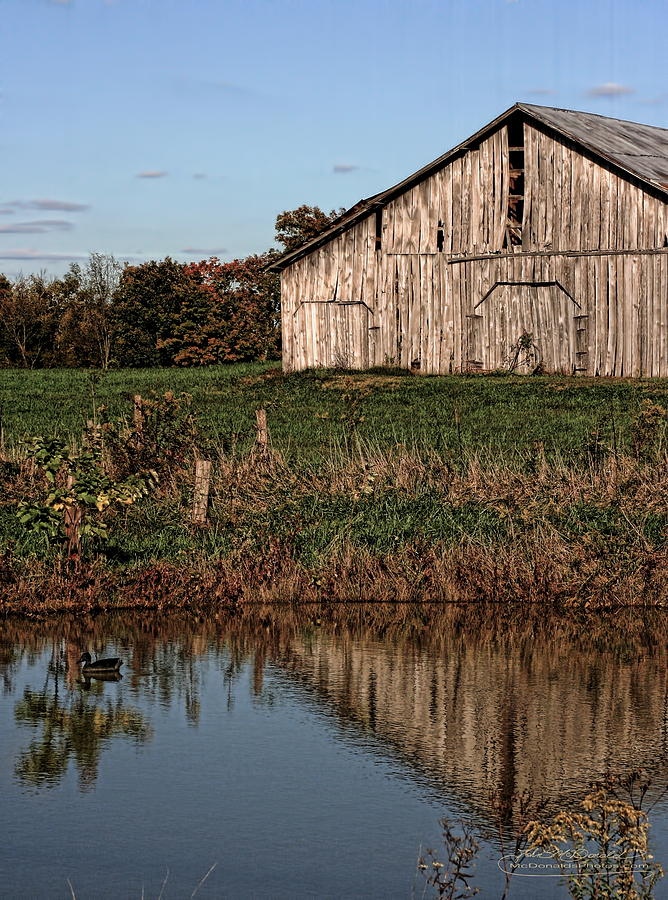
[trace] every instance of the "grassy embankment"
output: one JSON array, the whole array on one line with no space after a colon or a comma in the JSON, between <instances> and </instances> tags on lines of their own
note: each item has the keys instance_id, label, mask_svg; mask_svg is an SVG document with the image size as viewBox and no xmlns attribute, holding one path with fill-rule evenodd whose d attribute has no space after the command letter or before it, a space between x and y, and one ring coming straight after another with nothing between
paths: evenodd
<instances>
[{"instance_id":1,"label":"grassy embankment","mask_svg":"<svg viewBox=\"0 0 668 900\"><path fill-rule=\"evenodd\" d=\"M0 405L4 437L3 494L0 504L0 547L6 548L0 564L0 610L42 610L81 605L186 605L196 599L230 603L247 600L517 600L590 605L665 603L668 599L666 429L666 382L569 378L439 377L381 374L309 373L284 377L274 366L258 364L199 370L122 371L105 374L95 389L95 404L105 404L112 416L130 416L132 394L170 391L191 393L199 430L197 450L214 461L209 527L197 530L188 523L194 476L188 459L165 474L155 495L121 512L108 511L111 539L92 553L77 575L65 572L55 549L17 529L15 503L44 488L22 455L21 439L33 434L79 437L93 406L91 379L77 371L0 372ZM254 411L267 409L273 451L266 457L253 452Z\"/></svg>"}]
</instances>

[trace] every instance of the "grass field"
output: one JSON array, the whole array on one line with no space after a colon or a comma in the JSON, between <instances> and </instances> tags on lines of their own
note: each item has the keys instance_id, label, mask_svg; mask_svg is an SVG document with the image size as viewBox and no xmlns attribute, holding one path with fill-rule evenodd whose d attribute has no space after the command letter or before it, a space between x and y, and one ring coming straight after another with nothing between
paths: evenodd
<instances>
[{"instance_id":1,"label":"grass field","mask_svg":"<svg viewBox=\"0 0 668 900\"><path fill-rule=\"evenodd\" d=\"M422 377L397 373L312 372L283 376L275 364L252 364L199 370L111 371L98 379L78 371L0 371L0 394L5 462L0 461L0 578L20 606L25 595L36 609L72 592L59 581L61 547L17 526L16 502L44 497L45 483L25 461L22 439L35 435L80 438L85 422L102 403L112 416L131 418L133 394L189 393L200 433L177 466L165 469L156 493L128 508L106 510L110 539L88 551L90 597L134 597L137 603L188 603L193 596L310 598L412 599L487 598L594 604L668 602L668 485L666 448L668 383L662 381L549 377ZM190 526L195 452L214 461L208 527ZM253 453L256 409L267 409L272 451L269 456Z\"/></svg>"},{"instance_id":2,"label":"grass field","mask_svg":"<svg viewBox=\"0 0 668 900\"><path fill-rule=\"evenodd\" d=\"M91 375L78 370L0 371L0 416L6 448L14 447L25 437L36 435L78 438L95 402L107 405L112 416L130 415L132 394L149 395L151 391L191 394L194 409L209 448L236 446L241 450L252 442L255 409L267 408L273 446L291 462L316 465L353 441L384 449L400 442L409 447L458 454L469 452L513 465L531 453L539 441L548 455L567 459L580 456L594 436L619 449L629 442L630 425L644 399L662 403L668 395L668 381L545 377L420 377L407 374L350 374L325 372L282 375L275 364L254 363L202 369L123 370L103 373L95 386Z\"/></svg>"}]
</instances>

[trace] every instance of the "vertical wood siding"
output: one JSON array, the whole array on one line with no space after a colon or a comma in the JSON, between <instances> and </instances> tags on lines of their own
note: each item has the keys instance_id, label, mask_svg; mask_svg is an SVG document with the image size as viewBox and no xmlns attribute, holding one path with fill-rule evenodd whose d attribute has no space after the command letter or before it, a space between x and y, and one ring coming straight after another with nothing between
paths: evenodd
<instances>
[{"instance_id":1,"label":"vertical wood siding","mask_svg":"<svg viewBox=\"0 0 668 900\"><path fill-rule=\"evenodd\" d=\"M428 373L449 373L468 369L493 370L507 364L522 332L531 333L545 371L628 376L668 376L668 252L602 255L602 251L659 250L668 235L668 204L608 167L590 159L568 141L524 123L524 212L519 245L504 246L510 178L508 129L504 126L383 207L381 249L377 251L375 213L288 267L282 274L282 317L284 368L290 370L329 366L356 368L394 364ZM439 227L442 231L442 248L437 245Z\"/></svg>"}]
</instances>

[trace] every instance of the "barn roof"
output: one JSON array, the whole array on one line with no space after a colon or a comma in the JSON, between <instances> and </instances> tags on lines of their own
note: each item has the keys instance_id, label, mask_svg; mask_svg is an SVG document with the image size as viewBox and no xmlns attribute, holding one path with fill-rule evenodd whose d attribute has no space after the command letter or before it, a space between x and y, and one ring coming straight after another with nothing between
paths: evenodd
<instances>
[{"instance_id":1,"label":"barn roof","mask_svg":"<svg viewBox=\"0 0 668 900\"><path fill-rule=\"evenodd\" d=\"M270 268L275 271L280 271L324 244L435 172L456 156L470 149L501 125L514 113L521 112L528 118L573 141L581 147L628 176L638 180L668 197L668 129L606 117L596 114L521 103L517 103L482 129L449 151L387 190L360 201L332 222L330 226L314 238L294 250L284 254Z\"/></svg>"}]
</instances>

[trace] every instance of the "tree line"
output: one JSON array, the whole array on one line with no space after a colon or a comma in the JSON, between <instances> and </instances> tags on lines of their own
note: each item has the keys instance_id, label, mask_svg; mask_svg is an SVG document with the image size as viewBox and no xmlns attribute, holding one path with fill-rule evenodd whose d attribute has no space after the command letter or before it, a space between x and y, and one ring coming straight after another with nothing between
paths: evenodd
<instances>
[{"instance_id":1,"label":"tree line","mask_svg":"<svg viewBox=\"0 0 668 900\"><path fill-rule=\"evenodd\" d=\"M19 368L197 366L245 360L277 358L280 354L280 277L266 268L281 255L316 235L340 214L305 205L280 214L276 220L276 241L284 247L224 263L215 257L198 262L180 263L170 258L124 266L111 255L92 252L85 266L73 262L64 276L48 278L44 273L18 276L12 280L0 274L0 366Z\"/></svg>"}]
</instances>

